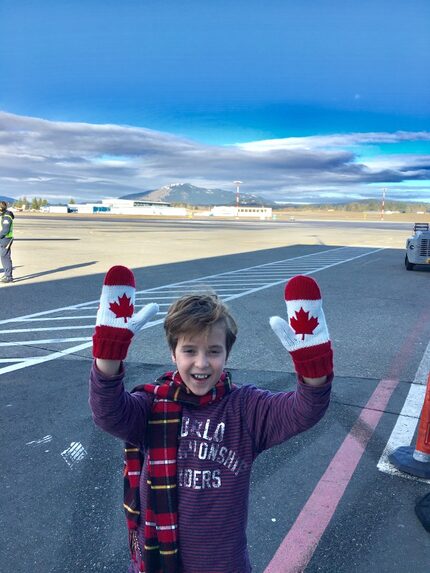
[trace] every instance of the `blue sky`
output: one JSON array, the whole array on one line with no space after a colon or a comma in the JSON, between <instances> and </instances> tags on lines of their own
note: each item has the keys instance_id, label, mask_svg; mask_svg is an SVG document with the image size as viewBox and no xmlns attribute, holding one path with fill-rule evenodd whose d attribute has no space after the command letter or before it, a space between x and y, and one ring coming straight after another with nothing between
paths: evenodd
<instances>
[{"instance_id":1,"label":"blue sky","mask_svg":"<svg viewBox=\"0 0 430 573\"><path fill-rule=\"evenodd\" d=\"M0 193L12 196L74 197L85 201L150 189L176 181L234 190L233 180L243 180L243 191L257 192L275 200L312 201L380 196L382 186L388 189L387 197L430 201L430 9L429 0L309 0L161 1L135 0L0 0Z\"/></svg>"}]
</instances>

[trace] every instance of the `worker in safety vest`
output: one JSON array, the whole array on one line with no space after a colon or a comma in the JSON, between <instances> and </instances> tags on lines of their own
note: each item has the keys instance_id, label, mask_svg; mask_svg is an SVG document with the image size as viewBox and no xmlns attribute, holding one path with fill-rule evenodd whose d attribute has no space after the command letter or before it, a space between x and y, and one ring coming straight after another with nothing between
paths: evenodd
<instances>
[{"instance_id":1,"label":"worker in safety vest","mask_svg":"<svg viewBox=\"0 0 430 573\"><path fill-rule=\"evenodd\" d=\"M12 271L11 249L13 241L13 227L14 215L11 211L7 209L7 203L4 201L0 201L1 228L0 229L0 247L1 263L3 267L4 275L0 282L7 283L13 282Z\"/></svg>"}]
</instances>

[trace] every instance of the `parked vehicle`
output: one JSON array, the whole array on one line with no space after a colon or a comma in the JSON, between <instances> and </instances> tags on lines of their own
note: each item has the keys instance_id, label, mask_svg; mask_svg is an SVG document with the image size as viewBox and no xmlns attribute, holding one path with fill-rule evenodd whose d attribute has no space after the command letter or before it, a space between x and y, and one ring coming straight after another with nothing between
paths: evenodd
<instances>
[{"instance_id":1,"label":"parked vehicle","mask_svg":"<svg viewBox=\"0 0 430 573\"><path fill-rule=\"evenodd\" d=\"M415 265L423 265L430 264L430 236L429 223L414 223L414 234L408 238L406 243L405 266L407 270L413 270Z\"/></svg>"}]
</instances>

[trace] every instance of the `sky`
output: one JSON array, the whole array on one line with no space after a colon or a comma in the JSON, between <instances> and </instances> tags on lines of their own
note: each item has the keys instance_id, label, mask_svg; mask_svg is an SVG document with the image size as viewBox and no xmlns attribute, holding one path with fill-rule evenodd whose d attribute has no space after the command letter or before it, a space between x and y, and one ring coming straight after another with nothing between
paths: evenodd
<instances>
[{"instance_id":1,"label":"sky","mask_svg":"<svg viewBox=\"0 0 430 573\"><path fill-rule=\"evenodd\" d=\"M0 195L15 197L43 197L54 203L66 200L93 201L185 182L200 186L235 191L234 180L242 181L241 192L253 192L278 202L320 202L380 198L383 188L388 199L430 202L430 4L428 0L211 0L0 0Z\"/></svg>"}]
</instances>

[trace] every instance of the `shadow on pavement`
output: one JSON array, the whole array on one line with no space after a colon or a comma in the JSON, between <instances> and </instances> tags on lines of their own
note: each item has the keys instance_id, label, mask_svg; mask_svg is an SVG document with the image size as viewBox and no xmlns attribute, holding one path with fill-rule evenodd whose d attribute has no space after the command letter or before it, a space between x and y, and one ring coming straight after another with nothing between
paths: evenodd
<instances>
[{"instance_id":1,"label":"shadow on pavement","mask_svg":"<svg viewBox=\"0 0 430 573\"><path fill-rule=\"evenodd\" d=\"M22 276L14 279L14 283L16 283L38 277L59 272L62 272L74 269L81 268L93 265L97 263L97 261L89 261L91 262L77 264L75 265L70 265L56 268L48 271L36 273L31 274Z\"/></svg>"}]
</instances>

